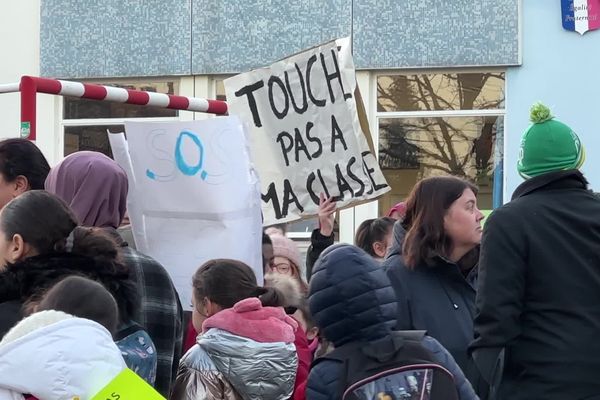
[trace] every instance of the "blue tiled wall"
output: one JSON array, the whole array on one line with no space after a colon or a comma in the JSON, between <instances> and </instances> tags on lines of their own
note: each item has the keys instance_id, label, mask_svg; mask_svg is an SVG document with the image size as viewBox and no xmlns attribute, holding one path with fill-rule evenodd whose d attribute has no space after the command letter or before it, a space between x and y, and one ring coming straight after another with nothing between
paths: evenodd
<instances>
[{"instance_id":1,"label":"blue tiled wall","mask_svg":"<svg viewBox=\"0 0 600 400\"><path fill-rule=\"evenodd\" d=\"M357 68L389 68L490 65L513 65L518 63L518 0L354 0L354 58Z\"/></svg>"},{"instance_id":2,"label":"blue tiled wall","mask_svg":"<svg viewBox=\"0 0 600 400\"><path fill-rule=\"evenodd\" d=\"M78 78L83 77L106 77L190 74L191 38L191 0L102 0L41 0L41 30L40 45L41 72L43 76Z\"/></svg>"},{"instance_id":3,"label":"blue tiled wall","mask_svg":"<svg viewBox=\"0 0 600 400\"><path fill-rule=\"evenodd\" d=\"M41 69L44 76L81 77L142 76L235 73L266 65L280 58L333 38L354 34L354 53L356 66L363 69L456 66L513 65L519 63L518 44L518 0L307 0L287 1L265 0L144 0L108 0L101 2L86 0L42 0L41 21Z\"/></svg>"},{"instance_id":4,"label":"blue tiled wall","mask_svg":"<svg viewBox=\"0 0 600 400\"><path fill-rule=\"evenodd\" d=\"M267 65L274 61L312 46L338 37L349 36L351 31L351 0L310 0L296 1L234 0L193 0L193 47L192 64L194 74L233 72L243 71Z\"/></svg>"}]
</instances>

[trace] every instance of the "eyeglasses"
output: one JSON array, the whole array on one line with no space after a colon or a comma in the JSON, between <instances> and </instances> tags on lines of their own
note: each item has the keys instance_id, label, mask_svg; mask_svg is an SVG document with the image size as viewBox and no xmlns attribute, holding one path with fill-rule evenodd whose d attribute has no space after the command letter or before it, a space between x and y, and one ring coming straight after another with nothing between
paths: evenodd
<instances>
[{"instance_id":1,"label":"eyeglasses","mask_svg":"<svg viewBox=\"0 0 600 400\"><path fill-rule=\"evenodd\" d=\"M278 263L280 264L270 265L271 270L283 274L289 274L291 270L291 265L286 263Z\"/></svg>"}]
</instances>

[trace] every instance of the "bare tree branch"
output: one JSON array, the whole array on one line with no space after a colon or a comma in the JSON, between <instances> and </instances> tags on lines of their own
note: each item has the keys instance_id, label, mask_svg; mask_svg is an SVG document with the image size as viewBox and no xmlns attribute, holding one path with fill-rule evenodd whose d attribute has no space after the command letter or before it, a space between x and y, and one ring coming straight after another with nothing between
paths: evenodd
<instances>
[{"instance_id":1,"label":"bare tree branch","mask_svg":"<svg viewBox=\"0 0 600 400\"><path fill-rule=\"evenodd\" d=\"M453 174L453 171L447 168L438 165L421 162L420 164L422 167L439 170L451 175Z\"/></svg>"}]
</instances>

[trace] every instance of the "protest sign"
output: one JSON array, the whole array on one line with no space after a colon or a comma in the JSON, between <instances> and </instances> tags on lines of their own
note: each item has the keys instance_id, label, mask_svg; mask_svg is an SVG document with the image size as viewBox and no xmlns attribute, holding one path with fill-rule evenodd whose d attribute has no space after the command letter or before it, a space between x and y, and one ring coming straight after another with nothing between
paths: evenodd
<instances>
[{"instance_id":1,"label":"protest sign","mask_svg":"<svg viewBox=\"0 0 600 400\"><path fill-rule=\"evenodd\" d=\"M165 398L160 394L133 371L129 369L125 369L112 381L90 400L165 400Z\"/></svg>"},{"instance_id":2,"label":"protest sign","mask_svg":"<svg viewBox=\"0 0 600 400\"><path fill-rule=\"evenodd\" d=\"M493 211L494 210L480 210L484 216L484 218L481 222L482 227L484 226L487 220Z\"/></svg>"},{"instance_id":3,"label":"protest sign","mask_svg":"<svg viewBox=\"0 0 600 400\"><path fill-rule=\"evenodd\" d=\"M251 126L250 140L252 160L258 170L261 182L262 206L265 225L286 222L318 214L319 193L334 197L340 208L382 195L390 189L368 144L359 122L355 95L356 83L354 67L350 51L350 43L348 38L319 46L275 63L271 66L235 76L224 81L230 113L238 115Z\"/></svg>"},{"instance_id":4,"label":"protest sign","mask_svg":"<svg viewBox=\"0 0 600 400\"><path fill-rule=\"evenodd\" d=\"M109 135L115 159L128 173L130 185L128 204L134 237L139 250L155 258L167 268L178 290L184 307L191 305L191 279L194 272L206 261L216 258L231 258L246 262L254 271L260 284L262 281L262 223L258 177L250 165L246 135L243 125L237 117L222 117L209 120L161 123L153 122L125 122L127 141L123 135Z\"/></svg>"}]
</instances>

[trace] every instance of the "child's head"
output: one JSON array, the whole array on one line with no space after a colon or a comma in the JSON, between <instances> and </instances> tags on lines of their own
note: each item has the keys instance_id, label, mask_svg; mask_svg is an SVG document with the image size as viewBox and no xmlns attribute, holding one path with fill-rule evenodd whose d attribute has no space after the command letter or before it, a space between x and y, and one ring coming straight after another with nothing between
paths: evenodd
<instances>
[{"instance_id":1,"label":"child's head","mask_svg":"<svg viewBox=\"0 0 600 400\"><path fill-rule=\"evenodd\" d=\"M291 276L298 281L304 294L308 291L308 286L304 279L304 274L300 253L298 247L294 241L282 235L276 233L269 236L272 242L274 258L272 264L269 265L269 272L277 273Z\"/></svg>"},{"instance_id":2,"label":"child's head","mask_svg":"<svg viewBox=\"0 0 600 400\"><path fill-rule=\"evenodd\" d=\"M83 277L77 276L70 276L63 279L50 288L42 297L35 311L50 310L62 311L77 317L92 320L102 325L112 334L116 332L118 321L118 308L115 300L105 287L99 283Z\"/></svg>"},{"instance_id":3,"label":"child's head","mask_svg":"<svg viewBox=\"0 0 600 400\"><path fill-rule=\"evenodd\" d=\"M364 220L358 227L355 238L355 245L363 250L376 259L382 259L385 257L387 250L391 243L393 226L395 222L394 218L386 217Z\"/></svg>"},{"instance_id":4,"label":"child's head","mask_svg":"<svg viewBox=\"0 0 600 400\"><path fill-rule=\"evenodd\" d=\"M229 259L215 259L207 262L193 275L193 324L196 331L201 332L204 320L222 310L233 307L238 302L247 298L258 297L261 301L263 306L270 306L277 307L283 305L283 294L274 288L265 288L258 286L255 275L251 268L242 262Z\"/></svg>"},{"instance_id":5,"label":"child's head","mask_svg":"<svg viewBox=\"0 0 600 400\"><path fill-rule=\"evenodd\" d=\"M300 269L301 259L298 248L295 242L285 236L277 234L270 235L270 238L272 243L274 255L274 264L271 268L272 272L277 272L286 275L292 276L296 278L301 277L302 274Z\"/></svg>"},{"instance_id":6,"label":"child's head","mask_svg":"<svg viewBox=\"0 0 600 400\"><path fill-rule=\"evenodd\" d=\"M386 273L379 263L361 249L347 244L338 244L329 247L321 254L314 267L310 285L309 300L309 309L313 319L319 330L319 335L323 336L336 347L352 342L369 341L388 336L390 332L397 323L397 313L396 294Z\"/></svg>"}]
</instances>

